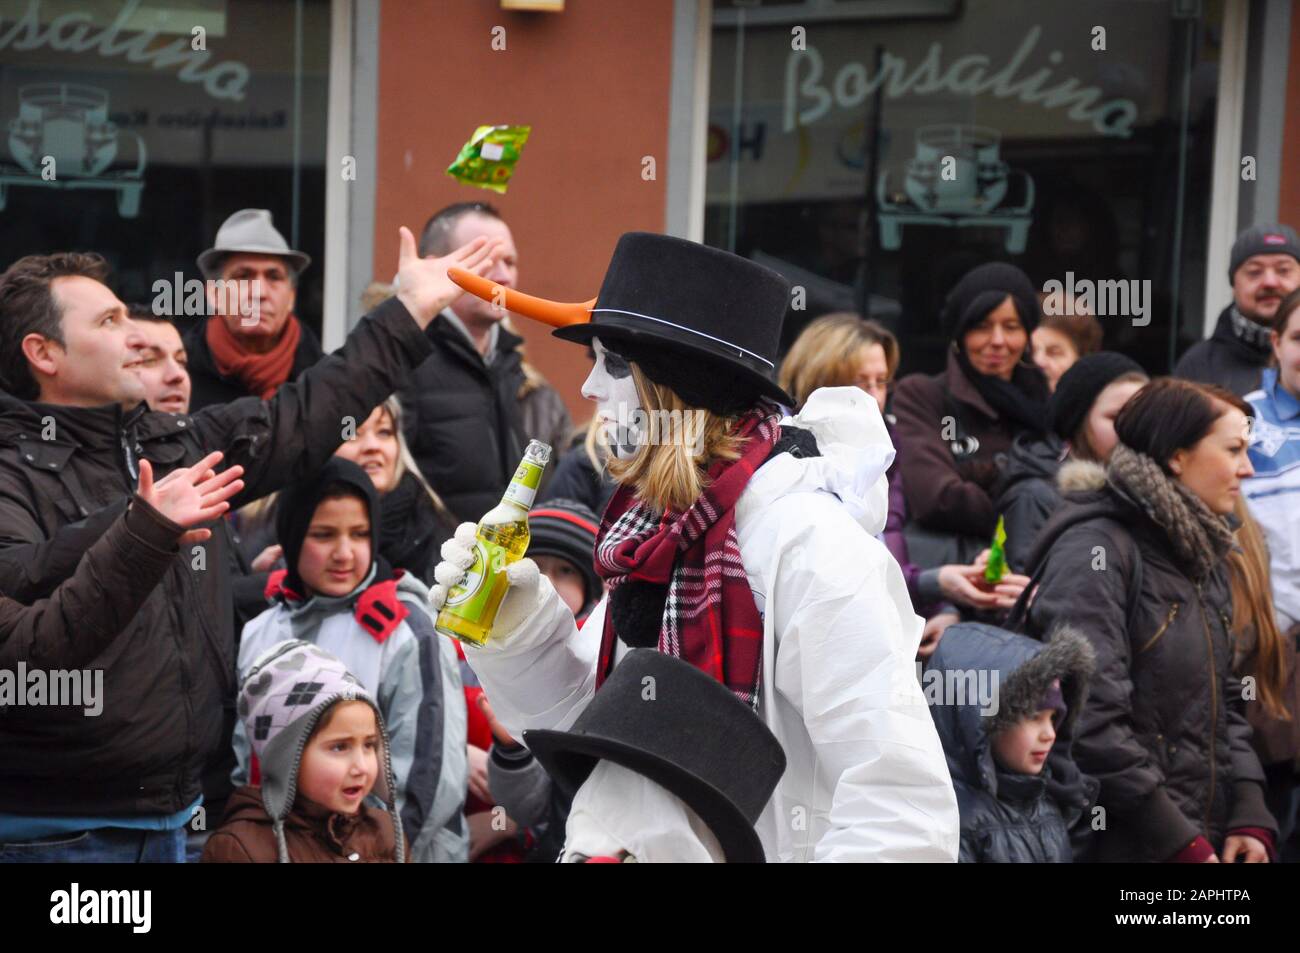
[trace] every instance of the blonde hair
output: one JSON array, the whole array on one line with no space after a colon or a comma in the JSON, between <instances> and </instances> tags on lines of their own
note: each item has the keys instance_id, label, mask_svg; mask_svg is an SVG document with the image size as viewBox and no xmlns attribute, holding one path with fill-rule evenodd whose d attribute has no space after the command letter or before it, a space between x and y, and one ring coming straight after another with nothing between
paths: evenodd
<instances>
[{"instance_id":1,"label":"blonde hair","mask_svg":"<svg viewBox=\"0 0 1300 953\"><path fill-rule=\"evenodd\" d=\"M1239 644L1245 657L1239 661L1249 662L1257 677L1260 701L1268 716L1286 720L1291 718L1283 700L1286 674L1283 636L1277 626L1271 591L1268 551L1260 528L1243 501L1239 496L1234 511L1241 524L1235 535L1240 546L1231 551L1228 558L1229 576L1233 607L1232 627L1238 641L1247 632L1254 631L1254 645Z\"/></svg>"},{"instance_id":2,"label":"blonde hair","mask_svg":"<svg viewBox=\"0 0 1300 953\"><path fill-rule=\"evenodd\" d=\"M648 413L665 412L681 421L681 429L667 440L642 445L630 459L620 459L610 454L607 466L609 473L621 484L634 486L638 499L661 511L681 511L692 505L708 485L707 470L714 461L738 459L745 440L730 433L738 418L721 416L705 409L690 406L670 388L649 380L636 362L629 362L642 409ZM693 415L701 415L695 419L696 440L685 439L685 431Z\"/></svg>"},{"instance_id":3,"label":"blonde hair","mask_svg":"<svg viewBox=\"0 0 1300 953\"><path fill-rule=\"evenodd\" d=\"M835 312L820 317L809 324L800 334L781 365L779 379L781 387L795 399L796 407L802 407L813 391L826 386L852 386L856 378L862 349L879 344L884 351L888 379L893 379L900 361L899 345L894 335L880 324L851 312Z\"/></svg>"},{"instance_id":4,"label":"blonde hair","mask_svg":"<svg viewBox=\"0 0 1300 953\"><path fill-rule=\"evenodd\" d=\"M398 395L392 394L379 406L388 416L395 432L398 449L393 485L395 487L399 484L406 473L410 473L423 489L432 503L436 512L454 526L455 520L449 510L421 472L410 450L404 434L402 422L403 410Z\"/></svg>"},{"instance_id":5,"label":"blonde hair","mask_svg":"<svg viewBox=\"0 0 1300 953\"><path fill-rule=\"evenodd\" d=\"M599 418L594 415L586 424L575 428L574 437L582 435L582 448L593 468L599 474L604 474L610 457L609 448L600 438L603 431Z\"/></svg>"},{"instance_id":6,"label":"blonde hair","mask_svg":"<svg viewBox=\"0 0 1300 953\"><path fill-rule=\"evenodd\" d=\"M394 393L369 413L366 419L377 409L387 414L395 432L398 450L394 473L393 488L397 486L408 472L415 478L429 498L440 517L451 525L456 525L455 518L421 472L409 449L402 427L402 407L398 396ZM246 520L249 526L256 526L270 519L273 506L279 495L277 491L243 506L238 512L242 521Z\"/></svg>"},{"instance_id":7,"label":"blonde hair","mask_svg":"<svg viewBox=\"0 0 1300 953\"><path fill-rule=\"evenodd\" d=\"M392 284L377 281L373 281L363 290L360 300L362 310L367 313L373 310L385 301L394 296L396 289Z\"/></svg>"}]
</instances>

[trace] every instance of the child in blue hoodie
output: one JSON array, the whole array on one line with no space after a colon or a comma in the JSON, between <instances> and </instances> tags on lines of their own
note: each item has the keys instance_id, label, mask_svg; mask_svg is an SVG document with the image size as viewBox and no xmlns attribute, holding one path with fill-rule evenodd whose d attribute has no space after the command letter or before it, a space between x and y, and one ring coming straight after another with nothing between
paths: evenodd
<instances>
[{"instance_id":1,"label":"child in blue hoodie","mask_svg":"<svg viewBox=\"0 0 1300 953\"><path fill-rule=\"evenodd\" d=\"M961 830L959 861L984 863L1027 862L1071 862L1077 848L1084 845L1099 784L1079 771L1070 758L1071 731L1084 702L1095 656L1088 639L1072 629L1062 628L1046 643L981 623L959 623L946 630L923 676L927 699L944 749L958 802Z\"/></svg>"}]
</instances>

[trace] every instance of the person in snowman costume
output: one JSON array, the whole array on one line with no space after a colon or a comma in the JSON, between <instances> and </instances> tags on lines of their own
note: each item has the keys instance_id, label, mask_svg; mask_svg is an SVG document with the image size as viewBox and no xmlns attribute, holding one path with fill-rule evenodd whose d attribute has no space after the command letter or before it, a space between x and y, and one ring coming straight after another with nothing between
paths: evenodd
<instances>
[{"instance_id":1,"label":"person in snowman costume","mask_svg":"<svg viewBox=\"0 0 1300 953\"><path fill-rule=\"evenodd\" d=\"M815 391L795 418L783 413L793 402L772 379L790 288L782 277L745 259L685 240L635 231L621 236L597 298L577 305L546 301L452 270L457 284L516 313L556 326L555 337L591 345L597 361L581 392L594 401L616 459L609 466L619 485L602 518L593 562L610 589L579 631L567 606L527 557L507 567L509 586L487 645L465 651L503 727L527 744L529 730L567 731L629 649L650 647L692 663L724 684L768 726L783 747L788 766L754 826L768 861L956 861L959 839L958 809L946 761L914 669L923 624L911 607L901 571L879 538L887 515L887 470L895 454L875 400L855 387ZM603 760L577 790L566 833L565 857L611 853L611 831L635 830L639 810L646 825L662 826L666 816L678 816L676 857L721 860L687 807L653 782ZM436 610L471 562L475 524L464 523L444 546L430 598Z\"/></svg>"}]
</instances>

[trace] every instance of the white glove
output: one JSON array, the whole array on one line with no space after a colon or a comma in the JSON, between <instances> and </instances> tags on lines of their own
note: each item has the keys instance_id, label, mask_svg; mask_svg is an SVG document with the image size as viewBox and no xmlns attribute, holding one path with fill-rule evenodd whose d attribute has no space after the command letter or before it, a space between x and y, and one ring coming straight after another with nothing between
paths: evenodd
<instances>
[{"instance_id":1,"label":"white glove","mask_svg":"<svg viewBox=\"0 0 1300 953\"><path fill-rule=\"evenodd\" d=\"M539 582L540 572L536 563L525 557L506 566L505 573L509 586L492 627L492 639L507 636L537 609L541 592ZM474 562L474 549L477 530L477 524L466 522L458 526L452 538L443 543L440 551L442 559L434 569L435 584L430 588L429 601L434 613L440 611L445 603L449 589L463 579L465 572ZM547 591L553 594L553 590L547 586Z\"/></svg>"}]
</instances>

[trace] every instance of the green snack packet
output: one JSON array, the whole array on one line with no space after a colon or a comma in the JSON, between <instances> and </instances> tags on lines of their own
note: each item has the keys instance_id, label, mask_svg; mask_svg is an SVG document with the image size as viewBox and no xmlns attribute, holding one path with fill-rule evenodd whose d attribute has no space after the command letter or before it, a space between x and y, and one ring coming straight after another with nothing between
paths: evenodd
<instances>
[{"instance_id":1,"label":"green snack packet","mask_svg":"<svg viewBox=\"0 0 1300 953\"><path fill-rule=\"evenodd\" d=\"M479 126L447 170L447 174L463 184L490 189L504 194L522 150L531 132L531 126Z\"/></svg>"},{"instance_id":2,"label":"green snack packet","mask_svg":"<svg viewBox=\"0 0 1300 953\"><path fill-rule=\"evenodd\" d=\"M984 573L984 580L991 585L998 583L1006 573L1007 567L1005 556L1005 549L1006 535L1003 516L999 516L992 542L989 558Z\"/></svg>"}]
</instances>

